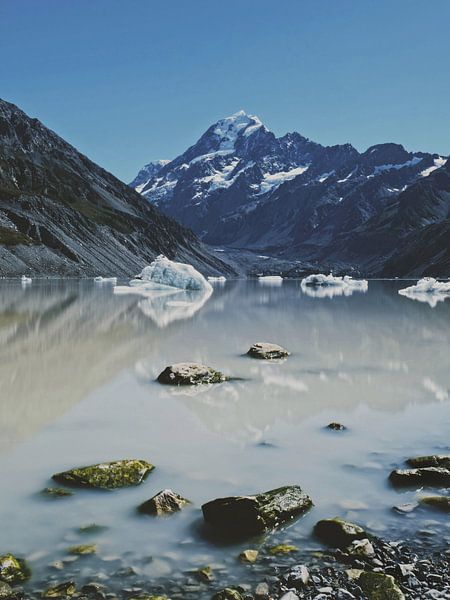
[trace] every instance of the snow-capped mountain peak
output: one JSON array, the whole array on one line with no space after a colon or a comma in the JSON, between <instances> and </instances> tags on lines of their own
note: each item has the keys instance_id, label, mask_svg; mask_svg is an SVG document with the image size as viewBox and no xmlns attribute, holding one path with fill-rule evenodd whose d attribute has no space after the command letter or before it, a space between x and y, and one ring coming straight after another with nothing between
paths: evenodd
<instances>
[{"instance_id":1,"label":"snow-capped mountain peak","mask_svg":"<svg viewBox=\"0 0 450 600\"><path fill-rule=\"evenodd\" d=\"M256 132L259 128L264 127L263 124L257 116L248 115L242 109L234 114L218 121L214 127L213 132L220 140L219 150L234 150L237 138L240 134L247 137Z\"/></svg>"}]
</instances>

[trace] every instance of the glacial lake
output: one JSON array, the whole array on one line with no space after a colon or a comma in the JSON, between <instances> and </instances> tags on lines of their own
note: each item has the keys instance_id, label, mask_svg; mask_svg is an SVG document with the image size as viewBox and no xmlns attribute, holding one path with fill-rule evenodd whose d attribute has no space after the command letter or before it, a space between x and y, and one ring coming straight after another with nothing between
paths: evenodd
<instances>
[{"instance_id":1,"label":"glacial lake","mask_svg":"<svg viewBox=\"0 0 450 600\"><path fill-rule=\"evenodd\" d=\"M232 281L214 285L214 293L206 300L200 294L146 297L113 294L112 286L87 280L35 280L24 287L19 280L0 280L0 493L1 553L8 551L28 559L35 575L28 585L34 590L50 580L65 581L70 576L86 581L107 579L114 571L124 587L128 586L123 570L132 567L141 583L186 578L189 571L209 564L227 580L250 581L252 567L238 564L237 554L248 547L264 550L278 543L295 544L304 555L322 547L312 536L312 528L320 518L340 516L359 523L373 533L394 540L418 540L431 548L446 546L450 535L448 516L422 508L402 515L391 507L417 500L420 491L395 491L388 482L389 473L409 456L450 452L449 387L450 299L434 306L399 296L397 290L410 284L403 281L369 281L369 291L348 296L319 297L302 293L299 280L270 285L255 281ZM202 526L201 504L216 497L260 492L288 484L299 484L312 498L315 506L306 516L264 538L225 544L207 534ZM109 492L76 489L72 497L53 499L42 496L39 490L52 485L51 474L68 468L123 458L145 458L157 467L141 486ZM242 379L204 388L191 389L163 387L154 380L167 365L182 361L202 362ZM166 487L192 500L192 506L168 518L154 518L137 514L136 506ZM254 360L244 355L255 341L273 341L291 350L288 360L271 362ZM62 572L49 565L68 558L67 547L85 543L97 543L98 553L65 563ZM107 527L102 532L79 534L78 527L93 523ZM347 431L328 431L325 426L333 420L345 424ZM279 562L299 560L293 555Z\"/></svg>"}]
</instances>

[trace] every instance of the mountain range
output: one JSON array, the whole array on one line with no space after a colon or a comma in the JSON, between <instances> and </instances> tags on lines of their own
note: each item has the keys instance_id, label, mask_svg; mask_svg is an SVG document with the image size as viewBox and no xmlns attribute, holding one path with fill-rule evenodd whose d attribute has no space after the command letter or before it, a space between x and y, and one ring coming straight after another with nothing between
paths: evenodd
<instances>
[{"instance_id":1,"label":"mountain range","mask_svg":"<svg viewBox=\"0 0 450 600\"><path fill-rule=\"evenodd\" d=\"M138 272L158 254L163 253L170 258L190 263L208 274L230 272L230 268L209 251L192 232L160 212L139 194L87 158L36 119L31 118L13 104L0 100L0 275L38 274L43 275L132 275Z\"/></svg>"},{"instance_id":2,"label":"mountain range","mask_svg":"<svg viewBox=\"0 0 450 600\"><path fill-rule=\"evenodd\" d=\"M176 159L147 164L130 184L155 207L192 230L205 242L235 252L245 250L292 262L291 275L314 267L357 272L367 275L419 276L424 274L449 275L449 214L450 206L449 165L445 156L423 152L410 152L398 143L377 144L360 153L350 144L323 146L295 132L277 138L257 117L241 111L214 124L196 142Z\"/></svg>"}]
</instances>

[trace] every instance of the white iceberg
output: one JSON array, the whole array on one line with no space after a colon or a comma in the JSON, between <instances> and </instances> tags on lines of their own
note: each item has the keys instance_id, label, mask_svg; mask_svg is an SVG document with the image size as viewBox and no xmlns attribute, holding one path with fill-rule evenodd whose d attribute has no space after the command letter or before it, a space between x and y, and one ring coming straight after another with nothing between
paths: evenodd
<instances>
[{"instance_id":1,"label":"white iceberg","mask_svg":"<svg viewBox=\"0 0 450 600\"><path fill-rule=\"evenodd\" d=\"M32 282L32 278L29 277L25 275L22 275L21 280L22 284L27 284Z\"/></svg>"},{"instance_id":2,"label":"white iceberg","mask_svg":"<svg viewBox=\"0 0 450 600\"><path fill-rule=\"evenodd\" d=\"M222 283L226 282L226 277L222 276L208 276L207 279L210 282L215 283L213 282L218 282Z\"/></svg>"},{"instance_id":3,"label":"white iceberg","mask_svg":"<svg viewBox=\"0 0 450 600\"><path fill-rule=\"evenodd\" d=\"M130 281L130 286L144 287L148 290L153 289L160 289L173 288L192 291L199 290L212 290L211 284L206 280L204 276L200 273L191 265L172 261L160 254L149 266L144 268L140 274Z\"/></svg>"},{"instance_id":4,"label":"white iceberg","mask_svg":"<svg viewBox=\"0 0 450 600\"><path fill-rule=\"evenodd\" d=\"M426 277L419 280L416 284L400 290L397 292L401 295L413 300L427 303L434 308L437 304L439 302L443 301L450 296L450 281L446 282L441 282L431 277Z\"/></svg>"},{"instance_id":5,"label":"white iceberg","mask_svg":"<svg viewBox=\"0 0 450 600\"><path fill-rule=\"evenodd\" d=\"M368 290L368 280L354 280L351 276L337 277L331 274L327 275L321 274L313 274L304 278L301 282L301 287L303 292L311 297L328 298L341 295L350 296L354 291L365 292Z\"/></svg>"},{"instance_id":6,"label":"white iceberg","mask_svg":"<svg viewBox=\"0 0 450 600\"><path fill-rule=\"evenodd\" d=\"M275 286L281 286L283 282L283 278L280 276L273 275L267 276L259 276L258 279L260 283L264 285Z\"/></svg>"},{"instance_id":7,"label":"white iceberg","mask_svg":"<svg viewBox=\"0 0 450 600\"><path fill-rule=\"evenodd\" d=\"M98 283L110 283L114 285L118 284L117 283L117 277L106 277L98 276L94 278L94 281Z\"/></svg>"}]
</instances>

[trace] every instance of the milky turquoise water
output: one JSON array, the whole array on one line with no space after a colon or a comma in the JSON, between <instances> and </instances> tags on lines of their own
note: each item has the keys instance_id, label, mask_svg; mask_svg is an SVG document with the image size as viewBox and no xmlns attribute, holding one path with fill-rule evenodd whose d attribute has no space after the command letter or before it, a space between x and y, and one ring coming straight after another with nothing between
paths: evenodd
<instances>
[{"instance_id":1,"label":"milky turquoise water","mask_svg":"<svg viewBox=\"0 0 450 600\"><path fill-rule=\"evenodd\" d=\"M306 552L319 546L310 533L318 518L340 515L362 524L373 533L396 539L425 539L431 545L445 545L449 533L447 516L420 510L405 516L393 512L392 505L415 500L421 492L397 492L387 484L388 473L408 456L450 451L449 372L450 300L434 307L397 295L404 282L369 282L369 292L329 298L307 297L300 289L299 281L284 281L281 286L262 285L256 281L232 281L216 286L213 295L205 301L200 297L145 298L113 295L111 286L76 280L36 280L23 288L19 281L0 280L0 493L1 551L11 551L28 558L39 578L45 578L50 562L65 558L67 547L76 543L97 542L98 557L81 559L70 565L80 577L107 576L111 569L131 564L141 576L157 580L209 563L228 570L239 570L235 556L244 548L291 542ZM300 484L316 504L309 514L275 535L230 546L211 541L201 528L201 504L218 496L260 492L285 484ZM157 468L140 487L110 492L78 490L73 497L53 501L38 495L53 473L78 465L131 457L147 459ZM154 379L170 363L185 360L201 361L243 380L192 390L162 387ZM167 486L193 501L191 508L169 518L155 519L136 514L137 505ZM243 355L255 341L274 341L292 352L288 360L269 364ZM87 537L77 534L77 527L94 522L109 527L103 533ZM330 432L323 428L332 420L347 425L346 432Z\"/></svg>"}]
</instances>

